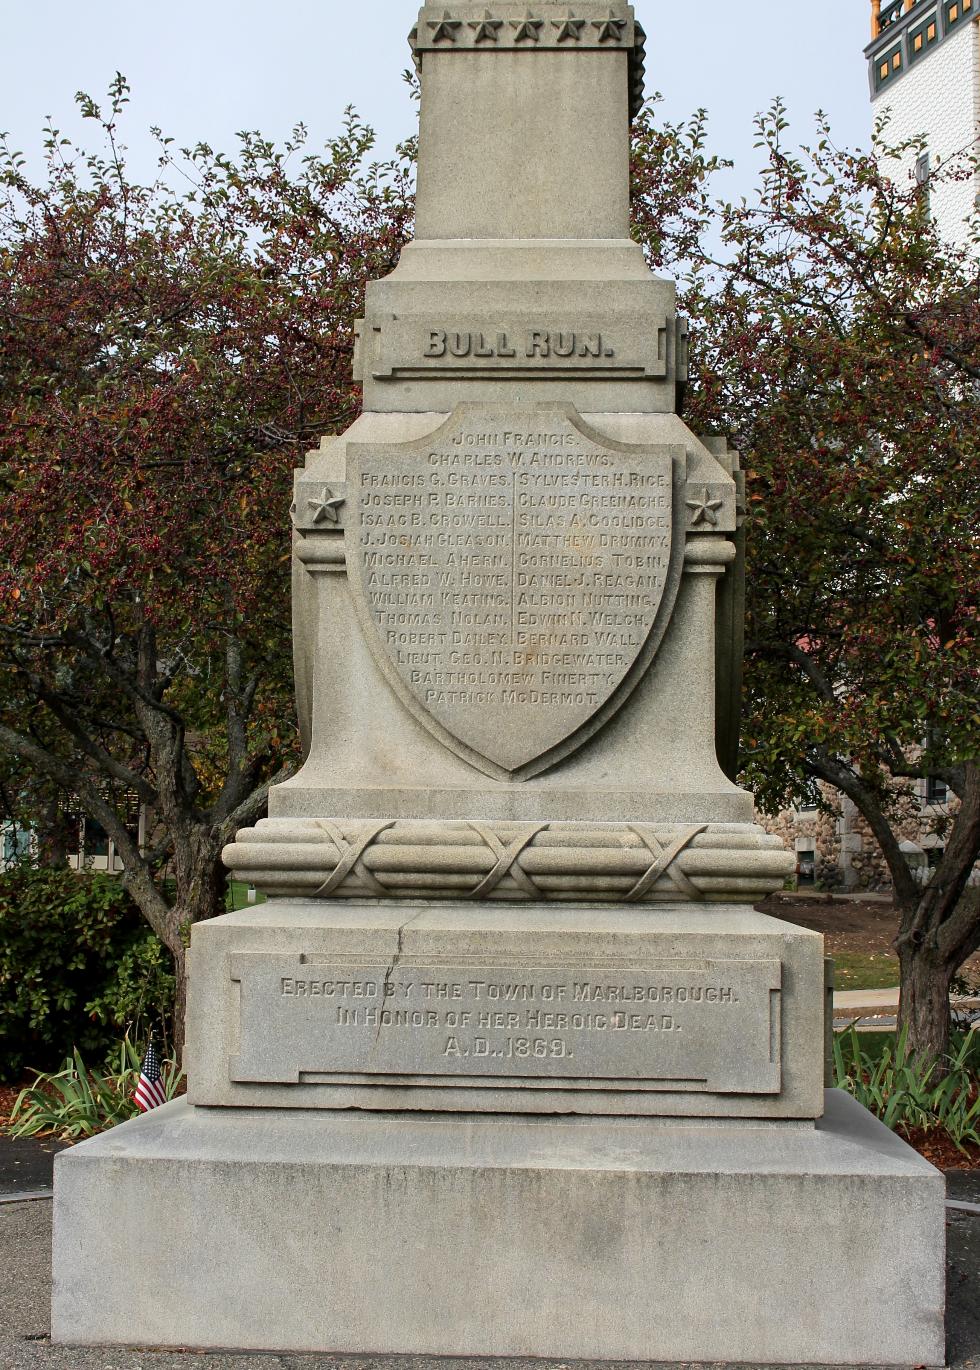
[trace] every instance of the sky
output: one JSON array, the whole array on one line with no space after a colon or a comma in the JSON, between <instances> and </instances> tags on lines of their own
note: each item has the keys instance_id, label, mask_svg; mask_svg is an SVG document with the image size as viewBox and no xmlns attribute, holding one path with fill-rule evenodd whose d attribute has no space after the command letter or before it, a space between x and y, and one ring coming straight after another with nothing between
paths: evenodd
<instances>
[{"instance_id":1,"label":"sky","mask_svg":"<svg viewBox=\"0 0 980 1370\"><path fill-rule=\"evenodd\" d=\"M72 97L79 88L99 99L118 69L129 79L133 94L123 131L132 171L141 178L153 175L157 153L148 129L157 124L181 146L199 141L232 152L237 130L248 127L280 140L298 121L306 123L315 142L338 132L345 106L351 105L377 130L380 156L414 130L415 108L400 74L411 64L406 39L419 9L411 0L170 0L164 6L133 0L49 0L44 4L0 0L4 39L0 57L0 127L35 169L41 164L41 129L47 114L69 135L82 129ZM778 0L694 0L635 0L637 15L647 33L647 93L662 92L666 117L682 120L702 105L710 112L710 150L737 163L720 188L728 196L749 195L754 183L753 116L779 94L787 101L796 141L805 142L813 135L813 114L819 107L829 114L836 144L855 147L868 145L871 119L864 47L871 37L869 0L782 3Z\"/></svg>"}]
</instances>

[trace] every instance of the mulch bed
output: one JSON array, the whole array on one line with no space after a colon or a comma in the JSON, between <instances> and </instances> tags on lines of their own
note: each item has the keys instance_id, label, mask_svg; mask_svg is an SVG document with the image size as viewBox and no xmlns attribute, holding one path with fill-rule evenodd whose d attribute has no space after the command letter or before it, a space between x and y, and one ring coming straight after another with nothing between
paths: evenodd
<instances>
[{"instance_id":1,"label":"mulch bed","mask_svg":"<svg viewBox=\"0 0 980 1370\"><path fill-rule=\"evenodd\" d=\"M878 900L819 898L799 898L791 893L779 893L769 897L756 906L760 911L820 933L825 936L827 953L831 955L844 951L869 955L894 954L893 940L897 930L897 918L891 903Z\"/></svg>"},{"instance_id":2,"label":"mulch bed","mask_svg":"<svg viewBox=\"0 0 980 1370\"><path fill-rule=\"evenodd\" d=\"M6 1085L0 1084L0 1128L4 1127L9 1121L14 1104L22 1088L29 1084L30 1080L25 1080L19 1085Z\"/></svg>"},{"instance_id":3,"label":"mulch bed","mask_svg":"<svg viewBox=\"0 0 980 1370\"><path fill-rule=\"evenodd\" d=\"M980 1147L970 1144L966 1144L965 1152L958 1149L945 1133L939 1133L922 1129L899 1129L899 1134L920 1154L940 1170L980 1170Z\"/></svg>"},{"instance_id":4,"label":"mulch bed","mask_svg":"<svg viewBox=\"0 0 980 1370\"><path fill-rule=\"evenodd\" d=\"M827 954L832 956L846 952L874 956L895 956L894 941L898 924L897 916L891 902L879 899L837 898L832 896L801 898L792 893L776 893L755 905L760 911L820 933L824 935ZM966 963L963 974L980 977L980 953Z\"/></svg>"}]
</instances>

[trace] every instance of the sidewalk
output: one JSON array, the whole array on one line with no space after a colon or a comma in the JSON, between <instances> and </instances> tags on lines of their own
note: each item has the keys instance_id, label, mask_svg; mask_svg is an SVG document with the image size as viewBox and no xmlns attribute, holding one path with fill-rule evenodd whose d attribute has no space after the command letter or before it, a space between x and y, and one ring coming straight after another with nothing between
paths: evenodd
<instances>
[{"instance_id":1,"label":"sidewalk","mask_svg":"<svg viewBox=\"0 0 980 1370\"><path fill-rule=\"evenodd\" d=\"M880 1018L888 1021L889 1026L893 1025L897 1014L899 1002L899 988L853 990L847 991L835 990L833 999L835 1023L862 1018ZM974 1012L980 1009L980 996L954 1000L954 1010Z\"/></svg>"},{"instance_id":2,"label":"sidewalk","mask_svg":"<svg viewBox=\"0 0 980 1370\"><path fill-rule=\"evenodd\" d=\"M897 1010L899 1001L899 988L853 990L847 991L834 990L834 1004L835 1014L858 1012L893 1011Z\"/></svg>"}]
</instances>

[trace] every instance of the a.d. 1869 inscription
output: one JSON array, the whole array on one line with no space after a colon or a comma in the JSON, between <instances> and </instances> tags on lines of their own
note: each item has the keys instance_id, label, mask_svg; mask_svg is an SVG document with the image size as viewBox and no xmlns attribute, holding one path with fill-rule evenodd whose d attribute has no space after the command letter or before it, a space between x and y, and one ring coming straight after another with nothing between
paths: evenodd
<instances>
[{"instance_id":1,"label":"a.d. 1869 inscription","mask_svg":"<svg viewBox=\"0 0 980 1370\"><path fill-rule=\"evenodd\" d=\"M350 446L348 473L351 515L347 558L352 587L369 639L390 681L417 715L472 758L513 774L559 747L600 714L618 706L655 649L676 593L679 547L674 528L673 455L670 448L640 449L607 442L586 427L570 406L545 406L507 411L464 404L431 438L394 447Z\"/></svg>"},{"instance_id":2,"label":"a.d. 1869 inscription","mask_svg":"<svg viewBox=\"0 0 980 1370\"><path fill-rule=\"evenodd\" d=\"M776 1093L780 1088L779 960L664 962L644 969L577 969L345 964L244 952L232 958L232 976L241 982L239 1055L231 1063L231 1079L241 1082L295 1083L327 1076L433 1077L437 1083L500 1077L555 1080L629 1081L634 1088L700 1090L716 1093Z\"/></svg>"}]
</instances>

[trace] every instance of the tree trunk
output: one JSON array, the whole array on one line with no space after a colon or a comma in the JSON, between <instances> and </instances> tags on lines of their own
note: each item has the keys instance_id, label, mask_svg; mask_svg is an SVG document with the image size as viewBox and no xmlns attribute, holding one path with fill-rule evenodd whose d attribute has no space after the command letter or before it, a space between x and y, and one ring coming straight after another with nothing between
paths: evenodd
<instances>
[{"instance_id":1,"label":"tree trunk","mask_svg":"<svg viewBox=\"0 0 980 1370\"><path fill-rule=\"evenodd\" d=\"M980 850L980 767L974 762L963 763L963 782L955 788L961 804L954 817L943 857L927 886L921 890L909 869L899 840L878 794L853 770L826 756L811 764L815 777L837 786L852 799L871 828L889 868L900 925L895 942L902 972L898 1026L906 1031L909 1054L937 1063L937 1075L945 1071L950 1035L949 986L953 975L980 944L980 911L970 909L962 897Z\"/></svg>"},{"instance_id":2,"label":"tree trunk","mask_svg":"<svg viewBox=\"0 0 980 1370\"><path fill-rule=\"evenodd\" d=\"M168 919L172 932L172 939L167 940L174 955L177 984L173 1015L173 1043L175 1059L183 1061L187 996L186 971L186 955L194 923L224 914L227 894L227 874L221 862L222 843L211 827L202 827L185 835L174 852L174 864L177 889L175 902Z\"/></svg>"},{"instance_id":3,"label":"tree trunk","mask_svg":"<svg viewBox=\"0 0 980 1370\"><path fill-rule=\"evenodd\" d=\"M62 871L67 866L73 841L77 841L79 823L66 812L60 797L56 795L45 802L36 821L37 861L40 866Z\"/></svg>"},{"instance_id":4,"label":"tree trunk","mask_svg":"<svg viewBox=\"0 0 980 1370\"><path fill-rule=\"evenodd\" d=\"M936 948L924 943L916 944L910 941L900 941L899 952L901 971L901 986L898 1025L899 1033L907 1029L907 1045L909 1053L921 1061L937 1062L937 1074L944 1073L946 1057L949 1049L951 1022L949 1000L950 981L957 967L948 965Z\"/></svg>"},{"instance_id":5,"label":"tree trunk","mask_svg":"<svg viewBox=\"0 0 980 1370\"><path fill-rule=\"evenodd\" d=\"M183 1059L185 1039L185 1026L187 999L186 950L181 944L174 958L176 986L171 1022L171 1043L174 1059L182 1063Z\"/></svg>"},{"instance_id":6,"label":"tree trunk","mask_svg":"<svg viewBox=\"0 0 980 1370\"><path fill-rule=\"evenodd\" d=\"M974 762L966 763L964 781L960 789L960 807L955 816L940 865L916 899L896 899L901 915L900 931L896 942L902 974L899 1028L908 1027L908 1046L916 1056L938 1058L939 1073L944 1072L950 1032L949 988L952 977L980 944L980 910L963 897L980 848L980 768Z\"/></svg>"}]
</instances>

